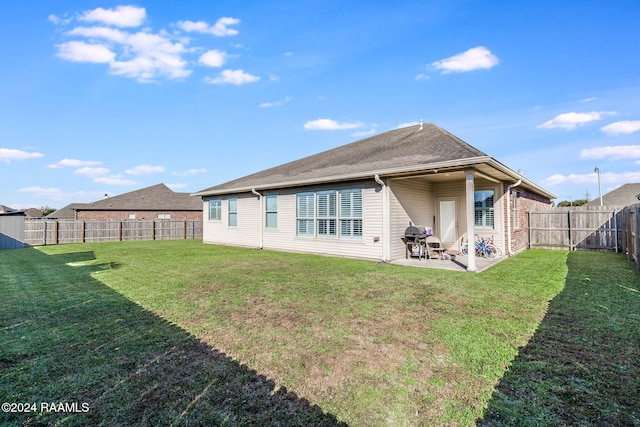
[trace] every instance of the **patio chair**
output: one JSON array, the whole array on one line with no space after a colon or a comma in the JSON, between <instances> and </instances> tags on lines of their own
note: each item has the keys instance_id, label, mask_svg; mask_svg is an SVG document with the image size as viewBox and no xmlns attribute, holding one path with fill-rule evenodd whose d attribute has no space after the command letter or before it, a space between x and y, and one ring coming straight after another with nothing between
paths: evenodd
<instances>
[{"instance_id":1,"label":"patio chair","mask_svg":"<svg viewBox=\"0 0 640 427\"><path fill-rule=\"evenodd\" d=\"M427 237L426 238L426 257L429 259L441 259L446 250L442 245L440 239L432 235Z\"/></svg>"}]
</instances>

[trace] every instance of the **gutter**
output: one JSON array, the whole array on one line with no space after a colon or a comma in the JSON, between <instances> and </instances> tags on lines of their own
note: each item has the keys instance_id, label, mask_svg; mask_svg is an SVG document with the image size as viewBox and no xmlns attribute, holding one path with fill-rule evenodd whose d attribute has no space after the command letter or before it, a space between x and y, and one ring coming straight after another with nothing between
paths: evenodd
<instances>
[{"instance_id":1,"label":"gutter","mask_svg":"<svg viewBox=\"0 0 640 427\"><path fill-rule=\"evenodd\" d=\"M382 195L382 262L390 261L390 224L389 215L390 217L389 208L389 189L385 182L380 178L379 174L375 174L374 177L375 182L381 186Z\"/></svg>"},{"instance_id":2,"label":"gutter","mask_svg":"<svg viewBox=\"0 0 640 427\"><path fill-rule=\"evenodd\" d=\"M264 199L262 194L258 192L255 188L251 188L251 192L255 195L260 199L260 208L258 214L259 215L260 229L259 243L258 247L259 249L263 249L264 234L263 211L264 213L263 201Z\"/></svg>"},{"instance_id":3,"label":"gutter","mask_svg":"<svg viewBox=\"0 0 640 427\"><path fill-rule=\"evenodd\" d=\"M512 226L511 219L511 193L512 189L522 184L522 179L519 179L516 183L512 184L507 187L507 252L508 256L513 256L514 254L512 250L512 243L511 224Z\"/></svg>"},{"instance_id":4,"label":"gutter","mask_svg":"<svg viewBox=\"0 0 640 427\"><path fill-rule=\"evenodd\" d=\"M373 171L362 171L353 173L329 176L317 177L292 181L284 181L269 183L259 186L251 186L205 190L190 194L193 196L209 196L226 194L247 192L257 190L271 189L303 186L324 183L363 179L370 179ZM387 176L399 174L404 174L434 169L440 169L473 165L485 163L489 164L491 158L487 156L480 156L478 157L420 165L403 166L379 170L376 175L382 175Z\"/></svg>"}]
</instances>

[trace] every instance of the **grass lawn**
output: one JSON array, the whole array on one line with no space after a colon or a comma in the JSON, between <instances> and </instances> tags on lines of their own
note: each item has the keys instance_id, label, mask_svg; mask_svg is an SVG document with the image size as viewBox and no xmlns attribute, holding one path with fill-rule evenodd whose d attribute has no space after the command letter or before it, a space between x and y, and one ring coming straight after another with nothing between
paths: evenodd
<instances>
[{"instance_id":1,"label":"grass lawn","mask_svg":"<svg viewBox=\"0 0 640 427\"><path fill-rule=\"evenodd\" d=\"M640 315L640 279L633 265L617 254L550 251L527 251L479 274L384 265L373 262L205 245L196 240L63 245L0 251L0 402L34 404L15 412L0 412L0 425L176 425L287 425L418 426L447 425L640 425Z\"/></svg>"}]
</instances>

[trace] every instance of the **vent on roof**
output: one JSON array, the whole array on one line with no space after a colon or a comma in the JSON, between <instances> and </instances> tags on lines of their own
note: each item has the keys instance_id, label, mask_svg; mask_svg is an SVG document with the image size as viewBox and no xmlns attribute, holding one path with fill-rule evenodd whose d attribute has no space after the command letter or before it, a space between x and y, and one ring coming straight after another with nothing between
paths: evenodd
<instances>
[{"instance_id":1,"label":"vent on roof","mask_svg":"<svg viewBox=\"0 0 640 427\"><path fill-rule=\"evenodd\" d=\"M420 126L418 130L420 131L423 130L424 126L423 128L423 119L420 119Z\"/></svg>"}]
</instances>

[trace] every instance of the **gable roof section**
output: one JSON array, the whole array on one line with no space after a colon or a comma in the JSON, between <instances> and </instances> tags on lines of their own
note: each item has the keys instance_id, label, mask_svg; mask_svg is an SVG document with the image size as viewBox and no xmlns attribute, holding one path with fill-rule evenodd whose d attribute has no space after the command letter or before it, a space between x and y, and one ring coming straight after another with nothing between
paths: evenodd
<instances>
[{"instance_id":1,"label":"gable roof section","mask_svg":"<svg viewBox=\"0 0 640 427\"><path fill-rule=\"evenodd\" d=\"M485 156L485 154L434 124L425 124L421 130L419 125L393 130L294 161L250 175L195 193L196 195L227 190L248 189L259 187L295 185L332 180L336 177L351 176L355 179L359 177L370 176L381 171L401 167L425 165L463 159Z\"/></svg>"},{"instance_id":2,"label":"gable roof section","mask_svg":"<svg viewBox=\"0 0 640 427\"><path fill-rule=\"evenodd\" d=\"M446 167L462 167L468 165L491 164L492 168L499 170L501 175L507 177L515 182L522 177L459 138L434 124L428 123L389 131L326 151L237 179L194 193L197 196L203 196L245 192L255 189L281 188L321 183L371 178L375 175L388 176L396 174L417 172ZM527 180L527 184L549 198L556 197Z\"/></svg>"},{"instance_id":3,"label":"gable roof section","mask_svg":"<svg viewBox=\"0 0 640 427\"><path fill-rule=\"evenodd\" d=\"M88 206L90 204L80 203L72 203L45 216L45 218L50 219L76 219L76 210L81 207Z\"/></svg>"},{"instance_id":4,"label":"gable roof section","mask_svg":"<svg viewBox=\"0 0 640 427\"><path fill-rule=\"evenodd\" d=\"M604 206L628 206L640 203L640 183L629 183L621 186L602 196ZM600 202L599 197L585 204L588 206L599 206Z\"/></svg>"},{"instance_id":5,"label":"gable roof section","mask_svg":"<svg viewBox=\"0 0 640 427\"><path fill-rule=\"evenodd\" d=\"M99 210L139 210L162 211L202 211L202 202L198 199L193 197L188 193L178 193L173 191L163 184L158 184L153 186L134 191L87 204L79 204L74 208L76 211Z\"/></svg>"}]
</instances>

